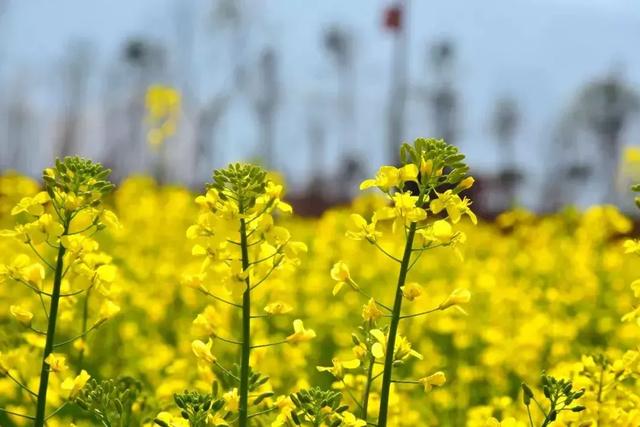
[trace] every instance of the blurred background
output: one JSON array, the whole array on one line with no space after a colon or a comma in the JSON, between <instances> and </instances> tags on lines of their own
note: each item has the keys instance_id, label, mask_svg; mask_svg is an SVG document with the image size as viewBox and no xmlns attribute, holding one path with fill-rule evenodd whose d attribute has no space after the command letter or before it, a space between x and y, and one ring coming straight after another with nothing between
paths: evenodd
<instances>
[{"instance_id":1,"label":"blurred background","mask_svg":"<svg viewBox=\"0 0 640 427\"><path fill-rule=\"evenodd\" d=\"M313 214L353 196L361 179L374 173L379 165L395 163L400 142L420 137L445 138L466 153L477 181L473 197L476 209L487 216L516 205L542 212L551 211L570 203L582 207L597 203L614 203L628 210L633 198L627 193L628 183L640 180L640 3L636 0L520 0L450 1L326 0L321 2L293 0L76 0L36 1L0 0L0 172L15 170L35 176L56 157L72 154L87 155L111 167L117 180L136 173L153 174L159 181L201 187L213 169L232 161L252 160L283 172L299 212Z\"/></svg>"}]
</instances>

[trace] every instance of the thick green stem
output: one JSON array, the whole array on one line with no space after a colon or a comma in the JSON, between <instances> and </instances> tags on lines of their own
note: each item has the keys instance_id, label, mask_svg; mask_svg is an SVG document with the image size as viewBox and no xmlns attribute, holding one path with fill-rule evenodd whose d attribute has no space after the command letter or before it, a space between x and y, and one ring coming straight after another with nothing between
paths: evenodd
<instances>
[{"instance_id":1,"label":"thick green stem","mask_svg":"<svg viewBox=\"0 0 640 427\"><path fill-rule=\"evenodd\" d=\"M410 225L403 256L397 284L394 303L387 340L380 402L378 423L378 427L386 427L387 423L388 413L389 396L392 377L395 344L401 313L402 297L403 299L402 288L405 283L408 271L417 224L415 222Z\"/></svg>"},{"instance_id":2,"label":"thick green stem","mask_svg":"<svg viewBox=\"0 0 640 427\"><path fill-rule=\"evenodd\" d=\"M547 427L552 422L551 418L551 414L554 413L554 412L556 408L556 404L555 400L551 400L551 404L549 412L545 415L545 418L541 427Z\"/></svg>"},{"instance_id":3,"label":"thick green stem","mask_svg":"<svg viewBox=\"0 0 640 427\"><path fill-rule=\"evenodd\" d=\"M248 402L249 386L248 382L249 378L249 362L251 347L250 334L251 308L250 304L251 286L248 274L245 280L246 286L243 296L242 311L242 347L240 373L240 381L239 422L239 427L247 427L248 423ZM246 274L250 264L249 262L246 225L244 218L240 219L240 232L243 272Z\"/></svg>"},{"instance_id":4,"label":"thick green stem","mask_svg":"<svg viewBox=\"0 0 640 427\"><path fill-rule=\"evenodd\" d=\"M37 408L34 427L43 427L45 422L46 402L50 368L46 361L47 357L53 352L56 325L60 296L62 278L64 267L63 259L66 251L63 245L60 244L58 251L49 314L48 326L44 351L43 355L37 403ZM63 235L67 233L69 227L66 224Z\"/></svg>"}]
</instances>

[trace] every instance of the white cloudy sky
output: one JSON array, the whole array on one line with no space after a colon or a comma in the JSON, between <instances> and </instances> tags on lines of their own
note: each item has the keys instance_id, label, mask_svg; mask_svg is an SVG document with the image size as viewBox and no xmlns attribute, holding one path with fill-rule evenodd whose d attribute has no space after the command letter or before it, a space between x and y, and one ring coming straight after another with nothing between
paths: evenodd
<instances>
[{"instance_id":1,"label":"white cloudy sky","mask_svg":"<svg viewBox=\"0 0 640 427\"><path fill-rule=\"evenodd\" d=\"M410 5L410 84L414 91L430 82L425 60L426 47L444 37L451 38L457 45L456 81L462 97L462 116L460 144L478 169L487 170L495 163L495 147L488 122L488 115L497 96L507 93L517 98L524 117L518 136L518 152L521 163L529 164L533 176L542 170L531 163L544 162L545 146L550 140L559 116L567 108L576 92L584 83L605 75L614 68L620 70L630 85L640 89L640 0L453 0L443 1L411 0ZM333 23L344 25L354 31L357 48L356 69L356 111L353 145L345 148L337 135L330 136L325 162L330 169L338 153L366 153L370 169L383 161L385 131L384 122L391 46L388 33L381 30L381 11L388 2L377 0L271 0L244 0L249 7L250 33L248 51L267 45L274 46L281 55L282 107L277 129L281 166L293 175L304 173L309 157L299 135L304 135L310 100L335 92L335 72L323 51L321 36L323 28ZM189 3L197 15L198 49L195 63L198 92L201 98L229 83L227 72L211 68L228 69L228 59L207 42L210 2L202 0L8 0L8 5L0 22L0 75L11 82L11 74L26 73L34 80L31 97L47 103L52 82L56 79L54 70L70 40L80 37L91 40L98 68L113 60L122 41L131 34L148 34L170 42L176 38L174 28L176 4L181 1ZM220 162L232 160L255 150L256 131L245 123L253 116L239 100L231 109L219 131L227 144L222 151ZM406 137L429 135L431 127L427 113L414 96L409 104ZM638 143L638 133L630 132L625 143Z\"/></svg>"}]
</instances>

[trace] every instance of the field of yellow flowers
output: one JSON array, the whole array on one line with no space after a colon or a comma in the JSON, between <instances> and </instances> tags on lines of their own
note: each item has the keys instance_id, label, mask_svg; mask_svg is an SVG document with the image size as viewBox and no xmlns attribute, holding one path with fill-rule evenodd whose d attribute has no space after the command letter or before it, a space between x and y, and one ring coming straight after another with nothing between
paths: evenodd
<instances>
[{"instance_id":1,"label":"field of yellow flowers","mask_svg":"<svg viewBox=\"0 0 640 427\"><path fill-rule=\"evenodd\" d=\"M251 165L234 165L214 173L211 184L198 195L183 187L160 186L147 177L131 177L113 188L106 170L88 161L71 157L44 171L44 184L9 172L0 179L0 426L339 426L601 426L640 427L640 368L638 316L640 245L630 237L633 222L610 205L540 216L521 210L505 212L493 222L477 221L463 192L474 183L456 149L440 141L422 140L404 148L402 167L382 167L375 177L362 183L363 193L351 205L332 209L316 219L298 218L292 210L278 176Z\"/></svg>"}]
</instances>

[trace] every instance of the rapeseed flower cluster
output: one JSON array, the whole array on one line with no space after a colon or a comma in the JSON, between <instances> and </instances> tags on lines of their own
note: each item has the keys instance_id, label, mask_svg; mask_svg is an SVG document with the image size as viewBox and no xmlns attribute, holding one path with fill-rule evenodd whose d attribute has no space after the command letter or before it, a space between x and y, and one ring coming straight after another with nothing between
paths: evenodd
<instances>
[{"instance_id":1,"label":"rapeseed flower cluster","mask_svg":"<svg viewBox=\"0 0 640 427\"><path fill-rule=\"evenodd\" d=\"M21 364L3 363L3 374L16 384L21 394L27 396L19 407L4 411L32 421L35 426L42 427L50 417L62 409L68 400L73 398L91 376L82 368L84 356L88 349L85 343L85 337L119 312L120 308L113 300L111 288L117 274L111 256L99 251L99 245L92 235L106 227L119 228L118 218L111 210L104 208L102 198L113 190L113 184L107 181L110 171L91 161L75 157L68 157L43 171L44 191L22 197L10 211L10 215L21 219L13 228L0 231L1 236L12 239L17 246L10 261L0 267L0 281L15 288L20 286L33 296L9 307L9 313L23 328L21 340L27 343L15 356L26 359ZM35 362L25 362L34 356L33 352L42 354L39 381L33 383ZM69 367L66 359L72 357L57 352L64 351L70 352L70 347L78 367L77 371ZM26 413L28 404L35 405L35 415ZM57 377L51 384L53 391L49 394L51 373ZM58 407L48 414L51 402ZM91 305L97 314L90 313ZM95 310L96 303L101 305Z\"/></svg>"}]
</instances>

